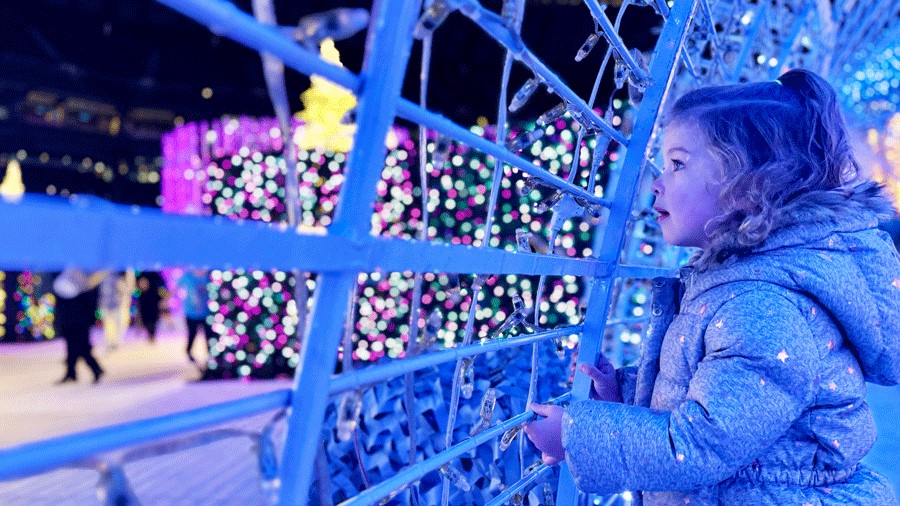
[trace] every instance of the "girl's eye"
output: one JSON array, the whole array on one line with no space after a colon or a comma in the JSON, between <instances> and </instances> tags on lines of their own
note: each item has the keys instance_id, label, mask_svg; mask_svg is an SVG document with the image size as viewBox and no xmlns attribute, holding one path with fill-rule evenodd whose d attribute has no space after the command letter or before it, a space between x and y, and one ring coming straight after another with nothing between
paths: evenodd
<instances>
[{"instance_id":1,"label":"girl's eye","mask_svg":"<svg viewBox=\"0 0 900 506\"><path fill-rule=\"evenodd\" d=\"M678 160L671 160L672 168L672 172L676 172L684 168L685 164L682 161Z\"/></svg>"}]
</instances>

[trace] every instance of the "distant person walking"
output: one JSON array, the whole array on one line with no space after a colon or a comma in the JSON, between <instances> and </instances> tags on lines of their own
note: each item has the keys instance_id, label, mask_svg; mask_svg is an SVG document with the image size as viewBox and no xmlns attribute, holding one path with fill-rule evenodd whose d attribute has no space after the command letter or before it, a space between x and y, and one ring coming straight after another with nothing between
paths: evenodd
<instances>
[{"instance_id":1,"label":"distant person walking","mask_svg":"<svg viewBox=\"0 0 900 506\"><path fill-rule=\"evenodd\" d=\"M202 328L207 348L209 339L212 335L212 330L206 318L209 314L207 285L209 281L208 271L203 270L186 270L177 283L183 302L183 309L187 326L187 338L186 351L189 361L197 363L191 351L198 331Z\"/></svg>"},{"instance_id":2,"label":"distant person walking","mask_svg":"<svg viewBox=\"0 0 900 506\"><path fill-rule=\"evenodd\" d=\"M101 319L103 326L107 349L114 350L120 345L130 323L130 312L132 296L135 286L135 277L132 271L126 271L122 273L111 273L104 278L99 287L99 303L101 311Z\"/></svg>"},{"instance_id":3,"label":"distant person walking","mask_svg":"<svg viewBox=\"0 0 900 506\"><path fill-rule=\"evenodd\" d=\"M94 384L100 380L104 372L97 360L93 357L90 339L90 330L96 322L96 313L98 301L98 285L107 273L103 272L88 274L77 269L66 269L54 280L53 287L57 297L54 320L57 333L65 338L67 350L66 359L66 371L64 377L56 383L60 384L77 381L76 364L80 357L94 373Z\"/></svg>"},{"instance_id":4,"label":"distant person walking","mask_svg":"<svg viewBox=\"0 0 900 506\"><path fill-rule=\"evenodd\" d=\"M163 298L165 291L165 285L161 276L158 272L146 271L140 274L137 279L137 286L140 291L138 298L138 305L141 321L148 333L148 340L153 343L156 338L158 324L160 316L160 304Z\"/></svg>"}]
</instances>

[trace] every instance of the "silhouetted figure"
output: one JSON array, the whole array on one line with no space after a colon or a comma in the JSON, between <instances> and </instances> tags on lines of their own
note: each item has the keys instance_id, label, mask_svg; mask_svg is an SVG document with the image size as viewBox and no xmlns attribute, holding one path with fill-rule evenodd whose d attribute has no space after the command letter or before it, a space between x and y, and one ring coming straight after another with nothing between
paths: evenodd
<instances>
[{"instance_id":1,"label":"silhouetted figure","mask_svg":"<svg viewBox=\"0 0 900 506\"><path fill-rule=\"evenodd\" d=\"M178 284L183 302L183 309L187 326L187 340L186 349L187 357L193 363L197 363L191 352L196 335L202 326L204 337L208 347L208 340L212 335L212 331L207 319L209 313L207 285L210 279L206 270L186 270L179 280Z\"/></svg>"},{"instance_id":2,"label":"silhouetted figure","mask_svg":"<svg viewBox=\"0 0 900 506\"><path fill-rule=\"evenodd\" d=\"M140 291L138 299L138 306L142 322L148 333L148 340L151 342L155 341L158 323L160 316L160 303L162 299L165 288L164 282L161 276L158 272L146 271L141 273L137 280L137 286Z\"/></svg>"},{"instance_id":3,"label":"silhouetted figure","mask_svg":"<svg viewBox=\"0 0 900 506\"><path fill-rule=\"evenodd\" d=\"M68 269L57 277L53 284L57 297L54 320L57 333L65 338L67 348L65 376L57 383L76 382L76 364L79 358L82 358L94 374L94 383L98 382L104 373L100 365L93 356L90 338L90 330L96 322L96 313L98 301L98 285L105 273L97 273L90 275L75 269Z\"/></svg>"},{"instance_id":4,"label":"silhouetted figure","mask_svg":"<svg viewBox=\"0 0 900 506\"><path fill-rule=\"evenodd\" d=\"M130 323L130 311L132 296L135 285L135 278L133 272L129 270L123 273L111 272L104 278L99 287L99 303L101 311L101 319L106 340L107 350L114 350L120 345Z\"/></svg>"}]
</instances>

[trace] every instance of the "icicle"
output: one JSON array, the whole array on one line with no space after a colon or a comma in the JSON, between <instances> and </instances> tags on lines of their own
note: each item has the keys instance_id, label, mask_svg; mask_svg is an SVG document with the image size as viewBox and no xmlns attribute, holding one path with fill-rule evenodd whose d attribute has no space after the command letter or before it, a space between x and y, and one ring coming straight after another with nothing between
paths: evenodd
<instances>
[{"instance_id":1,"label":"icicle","mask_svg":"<svg viewBox=\"0 0 900 506\"><path fill-rule=\"evenodd\" d=\"M566 113L567 109L565 104L566 103L562 102L557 105L542 114L537 120L537 125L545 126L561 117Z\"/></svg>"},{"instance_id":2,"label":"icicle","mask_svg":"<svg viewBox=\"0 0 900 506\"><path fill-rule=\"evenodd\" d=\"M544 482L542 489L542 506L555 506L555 496L554 491L550 483Z\"/></svg>"},{"instance_id":3,"label":"icicle","mask_svg":"<svg viewBox=\"0 0 900 506\"><path fill-rule=\"evenodd\" d=\"M522 425L517 425L506 431L502 436L500 441L499 448L501 451L505 451L511 445L522 429Z\"/></svg>"},{"instance_id":4,"label":"icicle","mask_svg":"<svg viewBox=\"0 0 900 506\"><path fill-rule=\"evenodd\" d=\"M602 216L603 207L598 205L588 204L584 206L584 210L583 217L585 220L590 219L598 219Z\"/></svg>"},{"instance_id":5,"label":"icicle","mask_svg":"<svg viewBox=\"0 0 900 506\"><path fill-rule=\"evenodd\" d=\"M342 398L338 409L337 430L338 439L341 441L348 441L352 436L358 425L358 419L361 411L362 399L359 391L353 391L345 394Z\"/></svg>"},{"instance_id":6,"label":"icicle","mask_svg":"<svg viewBox=\"0 0 900 506\"><path fill-rule=\"evenodd\" d=\"M521 297L517 294L513 294L513 311L491 335L491 339L499 338L504 333L524 323L528 312Z\"/></svg>"},{"instance_id":7,"label":"icicle","mask_svg":"<svg viewBox=\"0 0 900 506\"><path fill-rule=\"evenodd\" d=\"M461 292L461 286L458 274L454 273L448 275L450 287L448 291L448 298L454 305L459 303L462 297Z\"/></svg>"},{"instance_id":8,"label":"icicle","mask_svg":"<svg viewBox=\"0 0 900 506\"><path fill-rule=\"evenodd\" d=\"M558 191L551 196L537 203L534 208L535 212L539 213L543 213L548 211L554 207L561 199L563 195L562 192Z\"/></svg>"},{"instance_id":9,"label":"icicle","mask_svg":"<svg viewBox=\"0 0 900 506\"><path fill-rule=\"evenodd\" d=\"M462 367L460 371L460 394L467 399L471 398L474 390L475 371L474 368L474 357L470 357L462 359Z\"/></svg>"},{"instance_id":10,"label":"icicle","mask_svg":"<svg viewBox=\"0 0 900 506\"><path fill-rule=\"evenodd\" d=\"M595 33L591 33L582 45L578 51L575 57L575 62L581 62L585 58L586 58L591 51L599 40L599 35Z\"/></svg>"},{"instance_id":11,"label":"icicle","mask_svg":"<svg viewBox=\"0 0 900 506\"><path fill-rule=\"evenodd\" d=\"M432 154L432 165L433 169L442 170L450 157L451 145L452 147L450 138L439 134L435 142Z\"/></svg>"},{"instance_id":12,"label":"icicle","mask_svg":"<svg viewBox=\"0 0 900 506\"><path fill-rule=\"evenodd\" d=\"M413 36L418 39L422 39L441 25L452 10L445 0L435 0L426 11L422 15L418 21L414 29Z\"/></svg>"},{"instance_id":13,"label":"icicle","mask_svg":"<svg viewBox=\"0 0 900 506\"><path fill-rule=\"evenodd\" d=\"M493 388L489 388L485 393L482 402L480 412L481 419L489 426L491 422L492 416L496 403L496 390Z\"/></svg>"},{"instance_id":14,"label":"icicle","mask_svg":"<svg viewBox=\"0 0 900 506\"><path fill-rule=\"evenodd\" d=\"M601 164L605 158L612 138L604 133L597 135L595 142L595 146L593 151L591 169L588 182L588 191L594 191L594 184L596 180L596 176L599 170ZM611 115L611 111L607 111L607 121Z\"/></svg>"},{"instance_id":15,"label":"icicle","mask_svg":"<svg viewBox=\"0 0 900 506\"><path fill-rule=\"evenodd\" d=\"M470 436L474 436L491 426L493 410L494 410L496 403L496 392L494 388L490 388L485 392L480 409L480 419L478 423L474 425L470 431Z\"/></svg>"},{"instance_id":16,"label":"icicle","mask_svg":"<svg viewBox=\"0 0 900 506\"><path fill-rule=\"evenodd\" d=\"M533 252L531 248L529 240L533 233L520 229L516 229L517 253L531 253Z\"/></svg>"},{"instance_id":17,"label":"icicle","mask_svg":"<svg viewBox=\"0 0 900 506\"><path fill-rule=\"evenodd\" d=\"M369 14L366 9L352 8L337 8L330 10L308 15L301 18L296 27L287 27L293 37L307 46L318 49L319 43L325 39L340 40L346 39L365 29L369 21Z\"/></svg>"},{"instance_id":18,"label":"icicle","mask_svg":"<svg viewBox=\"0 0 900 506\"><path fill-rule=\"evenodd\" d=\"M523 184L519 191L520 196L527 196L535 189L539 186L540 182L537 178L533 177L528 178L523 180Z\"/></svg>"},{"instance_id":19,"label":"icicle","mask_svg":"<svg viewBox=\"0 0 900 506\"><path fill-rule=\"evenodd\" d=\"M572 118L576 122L576 126L583 128L588 132L592 131L594 128L594 122L589 119L586 114L579 108L570 103L566 103L567 111Z\"/></svg>"},{"instance_id":20,"label":"icicle","mask_svg":"<svg viewBox=\"0 0 900 506\"><path fill-rule=\"evenodd\" d=\"M537 128L531 131L521 133L516 137L507 142L507 148L514 153L520 151L533 144L539 139L544 136L544 128Z\"/></svg>"},{"instance_id":21,"label":"icicle","mask_svg":"<svg viewBox=\"0 0 900 506\"><path fill-rule=\"evenodd\" d=\"M471 485L463 474L455 467L448 462L439 468L439 471L451 481L454 485L462 490L467 492L471 490Z\"/></svg>"},{"instance_id":22,"label":"icicle","mask_svg":"<svg viewBox=\"0 0 900 506\"><path fill-rule=\"evenodd\" d=\"M564 342L562 338L558 338L554 340L554 342L557 356L561 359L565 359L566 353L566 348Z\"/></svg>"},{"instance_id":23,"label":"icicle","mask_svg":"<svg viewBox=\"0 0 900 506\"><path fill-rule=\"evenodd\" d=\"M602 134L597 136L592 159L592 172L596 173L599 168L600 163L604 160L611 140L609 136L605 134Z\"/></svg>"},{"instance_id":24,"label":"icicle","mask_svg":"<svg viewBox=\"0 0 900 506\"><path fill-rule=\"evenodd\" d=\"M520 295L517 293L513 293L512 297L514 312L516 314L524 313L526 309L524 302Z\"/></svg>"},{"instance_id":25,"label":"icicle","mask_svg":"<svg viewBox=\"0 0 900 506\"><path fill-rule=\"evenodd\" d=\"M635 107L639 107L644 95L645 90L651 83L649 79L641 79L632 72L629 72L628 81L628 90L629 102ZM649 72L644 56L638 49L635 48L630 51L632 57L645 74Z\"/></svg>"},{"instance_id":26,"label":"icicle","mask_svg":"<svg viewBox=\"0 0 900 506\"><path fill-rule=\"evenodd\" d=\"M503 3L501 13L504 23L507 27L515 29L519 25L518 18L517 0L504 0Z\"/></svg>"},{"instance_id":27,"label":"icicle","mask_svg":"<svg viewBox=\"0 0 900 506\"><path fill-rule=\"evenodd\" d=\"M627 66L624 62L620 57L616 56L615 58L614 75L614 80L616 89L621 89L624 85L629 74L629 70Z\"/></svg>"},{"instance_id":28,"label":"icicle","mask_svg":"<svg viewBox=\"0 0 900 506\"><path fill-rule=\"evenodd\" d=\"M540 83L537 78L529 78L514 95L509 105L509 112L515 112L524 106L537 89Z\"/></svg>"},{"instance_id":29,"label":"icicle","mask_svg":"<svg viewBox=\"0 0 900 506\"><path fill-rule=\"evenodd\" d=\"M577 304L577 309L579 320L583 321L585 315L587 310L588 300L588 295L584 294Z\"/></svg>"},{"instance_id":30,"label":"icicle","mask_svg":"<svg viewBox=\"0 0 900 506\"><path fill-rule=\"evenodd\" d=\"M428 348L437 341L439 331L442 326L442 313L438 308L434 308L429 315L426 321L424 331L421 340L421 349L424 350Z\"/></svg>"}]
</instances>

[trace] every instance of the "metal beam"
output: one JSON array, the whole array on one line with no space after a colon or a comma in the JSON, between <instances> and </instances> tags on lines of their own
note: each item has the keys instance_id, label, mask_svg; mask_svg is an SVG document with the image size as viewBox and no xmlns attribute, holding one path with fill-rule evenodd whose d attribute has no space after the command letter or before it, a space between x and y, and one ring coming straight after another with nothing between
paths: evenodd
<instances>
[{"instance_id":1,"label":"metal beam","mask_svg":"<svg viewBox=\"0 0 900 506\"><path fill-rule=\"evenodd\" d=\"M85 431L0 450L0 481L43 472L90 457L96 454L179 434L246 417L287 406L291 397L291 390L282 389L263 394L183 412Z\"/></svg>"},{"instance_id":2,"label":"metal beam","mask_svg":"<svg viewBox=\"0 0 900 506\"><path fill-rule=\"evenodd\" d=\"M366 237L360 242L336 235L308 235L296 233L280 225L216 218L172 215L155 209L116 205L97 198L79 197L69 202L55 198L27 194L19 204L0 203L0 232L15 239L0 249L0 268L16 270L59 270L74 265L88 270L157 269L165 266L288 271L295 269L319 272L357 271L362 272L449 272L473 274L537 274L586 276L609 271L607 266L593 259L521 253L496 249L385 237ZM183 244L191 247L172 248L170 244Z\"/></svg>"},{"instance_id":3,"label":"metal beam","mask_svg":"<svg viewBox=\"0 0 900 506\"><path fill-rule=\"evenodd\" d=\"M475 344L451 348L441 351L418 355L412 358L397 360L382 366L373 366L360 370L333 376L329 393L334 394L386 380L411 372L453 361L465 357L475 356L516 346L523 346L573 334L580 334L583 327L579 325L508 338L482 342Z\"/></svg>"},{"instance_id":4,"label":"metal beam","mask_svg":"<svg viewBox=\"0 0 900 506\"><path fill-rule=\"evenodd\" d=\"M382 165L385 154L384 140L394 119L412 44L411 31L421 9L420 0L384 0L377 3L369 35L368 50L360 79L363 84L359 92L358 129L354 138L354 146L346 168L334 220L328 231L363 247L368 242L373 204L377 195L376 186L381 176L381 170L371 170ZM354 298L349 296L357 289L357 271L321 274L310 326L301 344L299 365L296 371L283 460L280 472L279 502L283 505L306 504L316 455L321 445L319 438L329 396L329 384L342 334L345 315Z\"/></svg>"},{"instance_id":5,"label":"metal beam","mask_svg":"<svg viewBox=\"0 0 900 506\"><path fill-rule=\"evenodd\" d=\"M659 37L650 65L650 74L655 82L646 92L640 108L635 119L631 142L626 153L616 191L617 198L611 208L600 248L596 250L596 258L611 265L617 264L623 245L628 222L633 205L633 200L644 164L646 151L663 99L676 70L678 56L688 27L692 22L694 2L683 1L675 3ZM578 363L594 364L599 353L613 291L612 278L599 276L592 279L587 314L585 315L583 336L579 344ZM570 472L564 465L561 471L557 502L561 506L574 506L578 495ZM573 400L587 399L591 386L590 379L584 374L576 373L572 390Z\"/></svg>"}]
</instances>

